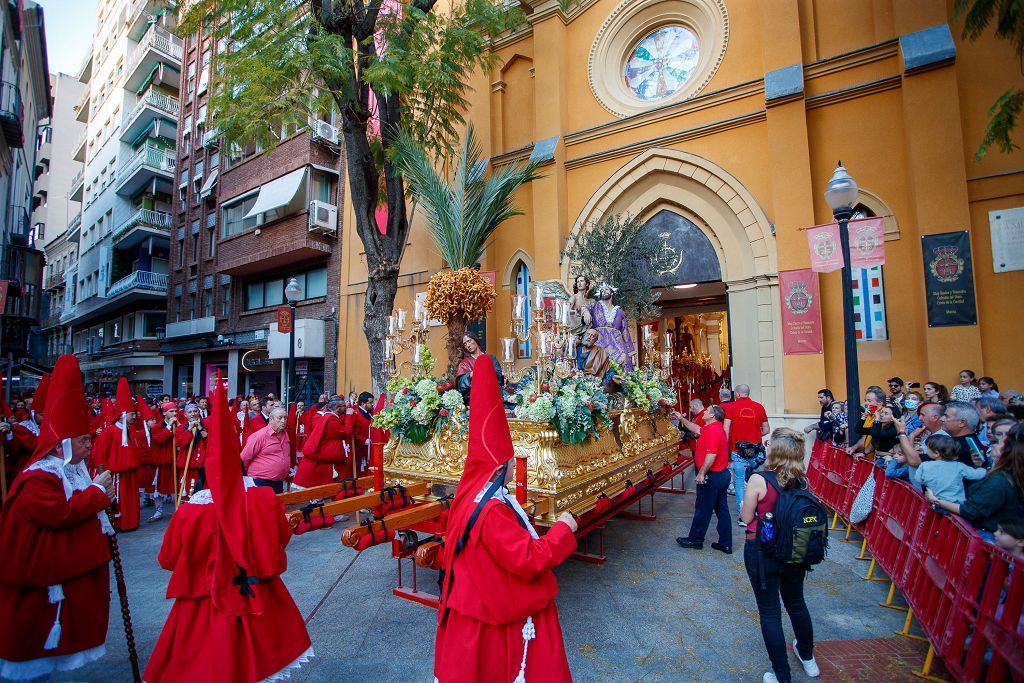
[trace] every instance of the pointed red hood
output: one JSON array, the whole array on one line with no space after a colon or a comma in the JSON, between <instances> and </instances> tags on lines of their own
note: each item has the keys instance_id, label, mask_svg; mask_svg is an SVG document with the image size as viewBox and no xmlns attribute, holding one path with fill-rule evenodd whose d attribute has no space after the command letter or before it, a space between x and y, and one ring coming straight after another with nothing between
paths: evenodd
<instances>
[{"instance_id":1,"label":"pointed red hood","mask_svg":"<svg viewBox=\"0 0 1024 683\"><path fill-rule=\"evenodd\" d=\"M27 466L48 454L65 439L77 437L91 432L88 408L86 406L81 372L77 358L72 355L62 355L57 360L46 398L49 408L44 414L37 440L36 448ZM64 455L69 456L69 449Z\"/></svg>"},{"instance_id":2,"label":"pointed red hood","mask_svg":"<svg viewBox=\"0 0 1024 683\"><path fill-rule=\"evenodd\" d=\"M251 540L246 507L246 494L243 481L239 442L231 421L236 418L229 413L224 385L219 376L210 404L210 413L206 423L208 434L205 467L219 529L219 541L215 559L212 596L215 608L231 615L257 614L262 612L258 585L248 585L243 579L254 567L251 552ZM249 598L242 594L243 583L251 589Z\"/></svg>"},{"instance_id":3,"label":"pointed red hood","mask_svg":"<svg viewBox=\"0 0 1024 683\"><path fill-rule=\"evenodd\" d=\"M44 374L40 379L36 390L34 394L32 405L32 411L45 414L45 408L48 395L48 391L51 378L51 374Z\"/></svg>"},{"instance_id":4,"label":"pointed red hood","mask_svg":"<svg viewBox=\"0 0 1024 683\"><path fill-rule=\"evenodd\" d=\"M117 416L115 415L114 402L109 398L105 398L102 403L102 408L101 413L104 419L105 426L109 426L117 420Z\"/></svg>"},{"instance_id":5,"label":"pointed red hood","mask_svg":"<svg viewBox=\"0 0 1024 683\"><path fill-rule=\"evenodd\" d=\"M462 536L476 505L475 498L484 488L498 467L508 462L514 455L512 439L492 359L483 353L474 363L469 413L468 453L448 517L442 563L450 578L457 543ZM445 584L442 588L442 601L447 593L450 579L446 578Z\"/></svg>"},{"instance_id":6,"label":"pointed red hood","mask_svg":"<svg viewBox=\"0 0 1024 683\"><path fill-rule=\"evenodd\" d=\"M147 403L144 397L140 395L137 399L137 403L139 414L139 419L143 422L149 419L156 418L157 416Z\"/></svg>"},{"instance_id":7,"label":"pointed red hood","mask_svg":"<svg viewBox=\"0 0 1024 683\"><path fill-rule=\"evenodd\" d=\"M136 412L136 407L126 378L122 377L118 381L115 403L115 410L117 419L121 419L124 413L129 412Z\"/></svg>"}]
</instances>

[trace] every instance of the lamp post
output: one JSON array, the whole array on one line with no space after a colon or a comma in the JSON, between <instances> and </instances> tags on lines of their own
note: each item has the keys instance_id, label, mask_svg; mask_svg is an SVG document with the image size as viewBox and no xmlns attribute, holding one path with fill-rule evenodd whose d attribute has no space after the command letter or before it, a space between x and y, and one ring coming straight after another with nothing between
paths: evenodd
<instances>
[{"instance_id":1,"label":"lamp post","mask_svg":"<svg viewBox=\"0 0 1024 683\"><path fill-rule=\"evenodd\" d=\"M826 201L839 225L840 243L844 265L842 269L843 284L842 282L846 390L848 423L847 428L847 445L853 445L858 440L857 429L860 412L860 403L859 374L854 317L849 230L848 223L853 214L853 208L858 197L858 187L855 181L847 172L840 161L827 185L824 193Z\"/></svg>"},{"instance_id":2,"label":"lamp post","mask_svg":"<svg viewBox=\"0 0 1024 683\"><path fill-rule=\"evenodd\" d=\"M287 407L292 400L294 390L296 373L295 372L295 331L296 323L295 314L297 301L302 297L302 288L293 276L289 281L285 288L285 296L290 308L290 316L291 320L289 346L289 358L288 381L284 404Z\"/></svg>"}]
</instances>

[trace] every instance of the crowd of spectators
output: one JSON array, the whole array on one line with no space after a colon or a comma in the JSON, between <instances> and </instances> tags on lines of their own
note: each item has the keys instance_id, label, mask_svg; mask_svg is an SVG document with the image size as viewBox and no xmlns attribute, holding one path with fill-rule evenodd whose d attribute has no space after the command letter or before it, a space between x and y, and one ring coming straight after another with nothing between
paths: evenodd
<instances>
[{"instance_id":1,"label":"crowd of spectators","mask_svg":"<svg viewBox=\"0 0 1024 683\"><path fill-rule=\"evenodd\" d=\"M1018 553L1022 547L1009 539L1020 539L1024 520L1024 397L1018 391L1001 391L992 376L977 378L972 370L962 370L952 391L939 382L906 382L900 377L889 378L886 389L872 385L865 391L854 443L848 443L847 405L835 400L831 391L825 388L817 393L821 410L818 422L807 427L804 432L815 432L818 440L845 447L848 453L869 457L885 469L886 476L905 480L920 490L937 511L959 515L972 524L983 538Z\"/></svg>"}]
</instances>

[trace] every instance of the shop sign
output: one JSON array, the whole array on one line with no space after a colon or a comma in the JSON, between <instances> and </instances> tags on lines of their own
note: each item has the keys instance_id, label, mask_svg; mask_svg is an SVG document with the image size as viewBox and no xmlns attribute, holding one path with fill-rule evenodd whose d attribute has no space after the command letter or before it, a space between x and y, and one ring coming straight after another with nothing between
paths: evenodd
<instances>
[{"instance_id":1,"label":"shop sign","mask_svg":"<svg viewBox=\"0 0 1024 683\"><path fill-rule=\"evenodd\" d=\"M248 372L257 372L265 368L273 366L275 361L270 358L266 349L253 349L246 352L242 357L240 361L241 367Z\"/></svg>"}]
</instances>

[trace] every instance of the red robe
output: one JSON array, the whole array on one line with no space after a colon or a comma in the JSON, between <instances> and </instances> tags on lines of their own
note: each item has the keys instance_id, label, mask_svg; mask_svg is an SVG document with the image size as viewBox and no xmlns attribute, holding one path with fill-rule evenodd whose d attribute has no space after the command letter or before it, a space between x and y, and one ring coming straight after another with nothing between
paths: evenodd
<instances>
[{"instance_id":1,"label":"red robe","mask_svg":"<svg viewBox=\"0 0 1024 683\"><path fill-rule=\"evenodd\" d=\"M148 450L148 464L157 467L157 483L156 490L158 494L171 495L175 494L174 469L173 464L175 456L175 446L174 433L165 422L159 422L151 431L151 446Z\"/></svg>"},{"instance_id":2,"label":"red robe","mask_svg":"<svg viewBox=\"0 0 1024 683\"><path fill-rule=\"evenodd\" d=\"M357 407L349 417L352 419L352 452L356 457L359 464L359 475L365 474L365 468L369 461L369 445L367 441L372 439L374 430L372 426L372 414L368 417L364 415L362 410Z\"/></svg>"},{"instance_id":3,"label":"red robe","mask_svg":"<svg viewBox=\"0 0 1024 683\"><path fill-rule=\"evenodd\" d=\"M25 467L35 450L37 438L33 433L23 426L19 425L13 425L9 437L2 442L6 459L5 466L8 483L12 483L17 474Z\"/></svg>"},{"instance_id":4,"label":"red robe","mask_svg":"<svg viewBox=\"0 0 1024 683\"><path fill-rule=\"evenodd\" d=\"M93 453L94 466L101 465L115 474L115 481L117 492L117 513L113 520L116 528L121 531L132 531L139 527L140 511L139 489L143 482L139 470L143 464L138 441L139 436L130 425L128 429L128 446L122 446L122 429L118 420L104 429L94 444Z\"/></svg>"},{"instance_id":5,"label":"red robe","mask_svg":"<svg viewBox=\"0 0 1024 683\"><path fill-rule=\"evenodd\" d=\"M175 433L175 442L177 450L177 461L179 481L187 476L186 490L186 495L191 491L198 477L200 467L205 463L207 448L206 440L199 435L194 434L187 422L177 426ZM198 435L198 439L193 446L193 441ZM186 473L186 461L188 461L187 474ZM191 457L188 456L191 447Z\"/></svg>"},{"instance_id":6,"label":"red robe","mask_svg":"<svg viewBox=\"0 0 1024 683\"><path fill-rule=\"evenodd\" d=\"M111 503L101 488L90 486L67 497L61 479L53 473L34 468L24 472L15 483L0 519L0 547L4 548L4 561L0 562L0 659L16 662L81 653L104 644L107 632L110 589L108 572L109 546L97 515ZM44 644L57 615L57 604L50 604L48 586L61 584L64 596L61 606L61 634L56 649L44 650Z\"/></svg>"},{"instance_id":7,"label":"red robe","mask_svg":"<svg viewBox=\"0 0 1024 683\"><path fill-rule=\"evenodd\" d=\"M556 523L545 536L535 539L520 524L515 513L503 502L493 498L484 507L461 554L456 557L449 587L439 612L439 623L436 637L434 674L440 683L509 683L519 674L523 651L523 624L532 615L537 637L529 643L526 666L526 680L532 683L572 681L555 604L557 585L552 569L564 561L577 547L575 536L565 523Z\"/></svg>"},{"instance_id":8,"label":"red robe","mask_svg":"<svg viewBox=\"0 0 1024 683\"><path fill-rule=\"evenodd\" d=\"M253 566L245 568L260 581L253 589L264 610L258 615L232 616L216 608L211 597L213 560L218 548L218 529L214 504L184 503L175 513L165 533L158 559L160 566L172 573L165 595L175 601L144 673L146 683L169 683L179 681L220 683L226 681L245 683L267 678L309 655L310 639L301 615L280 577L288 565L285 549L292 532L285 519L284 508L269 488L255 487L246 491L246 504L249 528L253 530L252 539Z\"/></svg>"},{"instance_id":9,"label":"red robe","mask_svg":"<svg viewBox=\"0 0 1024 683\"><path fill-rule=\"evenodd\" d=\"M146 426L143 418L139 417L133 425L136 442L138 446L138 456L141 464L138 469L137 478L140 488L149 495L155 492L154 482L158 469L152 464L153 450L154 446L151 433L148 443L146 437Z\"/></svg>"},{"instance_id":10,"label":"red robe","mask_svg":"<svg viewBox=\"0 0 1024 683\"><path fill-rule=\"evenodd\" d=\"M347 460L344 443L352 433L351 414L343 418L332 413L328 413L315 420L312 433L307 437L303 458L299 461L293 483L305 488L329 483L334 480L334 468L343 476L348 476L345 472Z\"/></svg>"}]
</instances>

